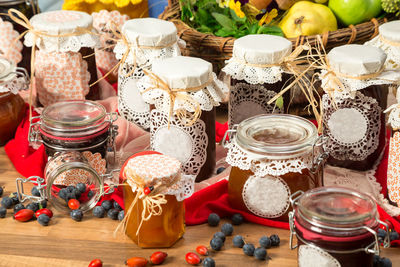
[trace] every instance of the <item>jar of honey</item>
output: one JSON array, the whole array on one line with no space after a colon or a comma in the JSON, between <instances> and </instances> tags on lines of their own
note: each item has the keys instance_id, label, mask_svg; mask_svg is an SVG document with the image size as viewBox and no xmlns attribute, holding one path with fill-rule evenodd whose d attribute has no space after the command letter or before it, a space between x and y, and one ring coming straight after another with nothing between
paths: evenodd
<instances>
[{"instance_id":1,"label":"jar of honey","mask_svg":"<svg viewBox=\"0 0 400 267\"><path fill-rule=\"evenodd\" d=\"M229 177L228 192L230 205L234 208L249 212L260 217L288 221L288 213L290 209L289 199L291 194L300 190L306 191L322 185L324 159L328 156L320 150L325 138L318 136L316 127L309 121L298 116L282 114L265 114L246 119L227 132L229 136L229 143L225 144L228 149L226 160L232 167Z\"/></svg>"},{"instance_id":2,"label":"jar of honey","mask_svg":"<svg viewBox=\"0 0 400 267\"><path fill-rule=\"evenodd\" d=\"M380 223L387 225L379 221L379 215L377 210L375 201L369 196L360 192L354 191L348 188L334 187L322 187L305 192L299 191L292 195L291 200L293 207L293 212L290 213L290 227L291 231L290 244L291 249L298 248L298 267L338 266L345 267L373 267L373 255L379 255L379 243L377 233ZM388 232L383 244L387 247L390 245ZM293 236L297 237L297 246L293 246Z\"/></svg>"},{"instance_id":3,"label":"jar of honey","mask_svg":"<svg viewBox=\"0 0 400 267\"><path fill-rule=\"evenodd\" d=\"M46 107L40 116L31 118L31 123L29 137L29 142L41 142L44 144L47 156L52 157L58 152L70 151L87 152L93 154L98 153L102 159L106 159L106 151L113 151L115 138L118 133L117 126L112 124L117 118L117 113L107 113L104 107L100 104L96 102L87 100L77 100L73 101L65 101L56 103Z\"/></svg>"},{"instance_id":4,"label":"jar of honey","mask_svg":"<svg viewBox=\"0 0 400 267\"><path fill-rule=\"evenodd\" d=\"M182 237L185 231L185 209L183 200L188 197L193 193L194 185L194 176L190 176L182 175L182 165L177 159L151 151L146 151L134 155L126 161L121 170L121 176L125 184L124 189L125 213L125 218L121 225L126 225L125 232L138 246L143 248L170 247Z\"/></svg>"},{"instance_id":5,"label":"jar of honey","mask_svg":"<svg viewBox=\"0 0 400 267\"><path fill-rule=\"evenodd\" d=\"M17 67L11 62L4 58L0 58L0 146L4 145L13 137L18 126L23 118L25 110L25 105L23 100L18 93L19 91L28 89L29 80L27 72L22 68Z\"/></svg>"}]
</instances>

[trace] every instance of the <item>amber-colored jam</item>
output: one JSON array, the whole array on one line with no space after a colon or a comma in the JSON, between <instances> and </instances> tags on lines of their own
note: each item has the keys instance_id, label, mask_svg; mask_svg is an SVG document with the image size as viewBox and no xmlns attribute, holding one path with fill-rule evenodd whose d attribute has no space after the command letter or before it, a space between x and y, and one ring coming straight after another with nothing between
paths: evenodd
<instances>
[{"instance_id":1,"label":"amber-colored jam","mask_svg":"<svg viewBox=\"0 0 400 267\"><path fill-rule=\"evenodd\" d=\"M0 145L5 145L10 139L14 137L15 132L22 119L24 115L24 102L22 98L17 94L15 95L10 92L0 93Z\"/></svg>"},{"instance_id":2,"label":"amber-colored jam","mask_svg":"<svg viewBox=\"0 0 400 267\"><path fill-rule=\"evenodd\" d=\"M143 221L137 236L136 233L141 222L143 207L142 201L139 200L134 206L131 214L128 219L126 233L138 246L143 248L170 247L182 237L185 231L185 224L184 220L185 214L184 201L178 201L174 195L164 195L168 203L161 205L162 209L162 214L158 216L153 216L147 221ZM132 190L130 186L126 185L124 188L124 197L125 209L127 212L136 195Z\"/></svg>"}]
</instances>

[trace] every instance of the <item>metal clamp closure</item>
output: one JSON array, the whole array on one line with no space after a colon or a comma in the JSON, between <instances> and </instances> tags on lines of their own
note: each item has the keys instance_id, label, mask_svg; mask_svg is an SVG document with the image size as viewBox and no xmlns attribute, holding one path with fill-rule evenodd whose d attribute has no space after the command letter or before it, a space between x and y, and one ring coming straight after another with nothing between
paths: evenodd
<instances>
[{"instance_id":1,"label":"metal clamp closure","mask_svg":"<svg viewBox=\"0 0 400 267\"><path fill-rule=\"evenodd\" d=\"M19 201L22 203L28 200L32 202L36 202L38 203L42 201L46 200L46 196L45 189L46 188L45 181L44 179L38 176L31 176L25 179L23 178L17 178L16 181L17 192ZM25 194L24 189L24 183L28 183L26 182L37 183L36 189L37 188L40 194L40 196L34 196Z\"/></svg>"},{"instance_id":2,"label":"metal clamp closure","mask_svg":"<svg viewBox=\"0 0 400 267\"><path fill-rule=\"evenodd\" d=\"M103 178L103 181L108 179L111 183L109 185L109 189L106 191L105 189L103 195L108 195L114 193L115 189L119 186L118 182L117 184L112 183L112 181L111 180L113 177L115 172L119 173L121 169L114 169L109 172L105 174L100 175L101 178Z\"/></svg>"},{"instance_id":3,"label":"metal clamp closure","mask_svg":"<svg viewBox=\"0 0 400 267\"><path fill-rule=\"evenodd\" d=\"M235 135L237 131L238 125L240 124L234 124L232 127L232 129L228 129L225 133L223 138L221 142L221 145L225 148L227 148L227 144L228 144L227 138L229 138L229 140L233 140L232 139Z\"/></svg>"},{"instance_id":4,"label":"metal clamp closure","mask_svg":"<svg viewBox=\"0 0 400 267\"><path fill-rule=\"evenodd\" d=\"M43 141L40 136L39 128L41 124L41 119L40 121L41 116L35 116L30 119L30 123L28 135L28 140L31 144L32 143L38 142L43 143ZM34 120L38 120L37 122L33 122Z\"/></svg>"},{"instance_id":5,"label":"metal clamp closure","mask_svg":"<svg viewBox=\"0 0 400 267\"><path fill-rule=\"evenodd\" d=\"M314 175L318 170L321 165L328 159L329 155L326 151L321 152L323 153L318 153L318 155L316 158L316 150L318 150L322 149L323 145L328 141L328 137L326 137L322 135L320 135L316 140L313 145L312 148L312 166L310 170Z\"/></svg>"}]
</instances>

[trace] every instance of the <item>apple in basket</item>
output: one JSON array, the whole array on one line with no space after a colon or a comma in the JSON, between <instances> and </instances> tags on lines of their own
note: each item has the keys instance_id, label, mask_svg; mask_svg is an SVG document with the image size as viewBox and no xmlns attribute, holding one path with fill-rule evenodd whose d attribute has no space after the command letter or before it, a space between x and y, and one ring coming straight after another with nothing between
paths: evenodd
<instances>
[{"instance_id":1,"label":"apple in basket","mask_svg":"<svg viewBox=\"0 0 400 267\"><path fill-rule=\"evenodd\" d=\"M381 0L329 0L328 6L333 12L341 24L347 26L352 24L355 25L369 20L379 15L382 11L381 4Z\"/></svg>"}]
</instances>

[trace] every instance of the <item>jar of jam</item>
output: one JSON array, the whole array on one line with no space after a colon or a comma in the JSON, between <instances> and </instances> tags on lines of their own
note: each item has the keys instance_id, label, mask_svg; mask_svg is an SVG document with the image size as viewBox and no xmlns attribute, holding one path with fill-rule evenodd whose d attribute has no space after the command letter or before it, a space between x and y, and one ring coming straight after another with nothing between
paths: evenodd
<instances>
[{"instance_id":1,"label":"jar of jam","mask_svg":"<svg viewBox=\"0 0 400 267\"><path fill-rule=\"evenodd\" d=\"M229 122L230 128L244 120L259 114L280 113L287 108L290 101L290 90L283 95L283 107L277 107L274 103L268 104L269 100L276 96L285 86L289 84L293 75L281 65L282 61L292 52L292 43L286 39L278 36L259 34L252 34L237 39L234 43L232 58L227 61L227 65L221 70L231 76L231 85L229 97Z\"/></svg>"},{"instance_id":2,"label":"jar of jam","mask_svg":"<svg viewBox=\"0 0 400 267\"><path fill-rule=\"evenodd\" d=\"M386 56L382 50L376 47L352 44L334 48L327 54L328 70L322 70L320 76L323 89L325 93L322 98L323 132L325 136L329 137L323 148L330 154L328 161L330 165L357 170L368 170L374 167L384 149L386 133L384 110L387 104L388 87L398 79L398 74L385 72L384 67Z\"/></svg>"},{"instance_id":3,"label":"jar of jam","mask_svg":"<svg viewBox=\"0 0 400 267\"><path fill-rule=\"evenodd\" d=\"M150 141L151 149L176 158L182 162L184 174L197 175L196 182L209 178L214 170L216 162L215 125L215 106L219 105L223 97L223 84L212 71L212 64L199 58L178 56L152 62L152 72L142 78L137 84L145 102L151 105L150 122Z\"/></svg>"},{"instance_id":4,"label":"jar of jam","mask_svg":"<svg viewBox=\"0 0 400 267\"><path fill-rule=\"evenodd\" d=\"M96 100L100 99L100 94L98 84L94 84L90 89L88 86L97 80L97 69L94 55L94 48L100 46L100 42L96 31L92 25L93 21L92 16L86 13L77 11L72 11L58 10L37 14L30 19L30 22L33 27L25 36L24 44L29 47L33 46L35 41L38 49L35 53L35 75L37 92L40 103L44 106L52 104L59 101L72 100L82 100L86 98L92 100Z\"/></svg>"},{"instance_id":5,"label":"jar of jam","mask_svg":"<svg viewBox=\"0 0 400 267\"><path fill-rule=\"evenodd\" d=\"M143 69L152 69L152 64L155 60L164 59L177 56L181 54L178 44L178 39L176 27L172 22L151 18L143 18L139 19L133 19L126 22L122 28L122 33L129 44L120 41L114 49L117 59L122 60L125 54L128 55L119 69L118 86L118 108L119 112L123 117L145 129L150 129L150 105L144 101L140 93L137 88L137 81L144 76Z\"/></svg>"},{"instance_id":6,"label":"jar of jam","mask_svg":"<svg viewBox=\"0 0 400 267\"><path fill-rule=\"evenodd\" d=\"M11 62L5 59L0 57L0 146L4 145L13 137L18 126L22 120L25 112L25 105L23 100L18 93L19 91L28 89L29 80L28 75L25 69L17 67Z\"/></svg>"},{"instance_id":7,"label":"jar of jam","mask_svg":"<svg viewBox=\"0 0 400 267\"><path fill-rule=\"evenodd\" d=\"M120 224L126 225L125 232L138 246L143 248L170 247L182 237L185 231L185 209L183 200L188 197L193 193L194 185L194 176L190 176L182 175L181 170L182 165L177 159L152 151L146 151L134 155L127 160L123 166L120 177L122 178L125 184L124 189L125 215L124 221Z\"/></svg>"},{"instance_id":8,"label":"jar of jam","mask_svg":"<svg viewBox=\"0 0 400 267\"><path fill-rule=\"evenodd\" d=\"M370 196L347 188L335 187L321 187L305 192L299 191L292 195L291 200L293 207L293 212L290 213L290 227L291 231L290 242L291 249L298 248L298 265L301 267L305 266L310 267L314 266L369 267L373 267L373 255L379 255L379 244L377 232L380 223L375 201ZM388 232L384 241L385 247L390 245ZM293 245L293 236L297 237L297 246Z\"/></svg>"},{"instance_id":9,"label":"jar of jam","mask_svg":"<svg viewBox=\"0 0 400 267\"><path fill-rule=\"evenodd\" d=\"M289 198L292 193L301 190L305 191L322 185L324 159L328 156L320 150L325 138L318 136L316 127L309 121L298 116L282 114L265 114L246 119L232 129L228 131L224 139L224 146L229 149L226 160L232 167L229 177L228 190L228 198L230 205L234 208L249 212L260 217L287 221L290 208ZM229 133L229 143L225 143L226 138Z\"/></svg>"},{"instance_id":10,"label":"jar of jam","mask_svg":"<svg viewBox=\"0 0 400 267\"><path fill-rule=\"evenodd\" d=\"M64 101L53 104L45 108L40 116L31 118L31 123L29 137L29 142L41 142L44 144L47 156L52 157L58 152L71 151L88 152L92 154L98 153L102 159L106 159L106 152L114 150L114 141L115 137L118 133L117 128L113 123L117 118L117 113L107 113L104 107L100 104L96 102L87 100L77 100L73 101Z\"/></svg>"}]
</instances>

